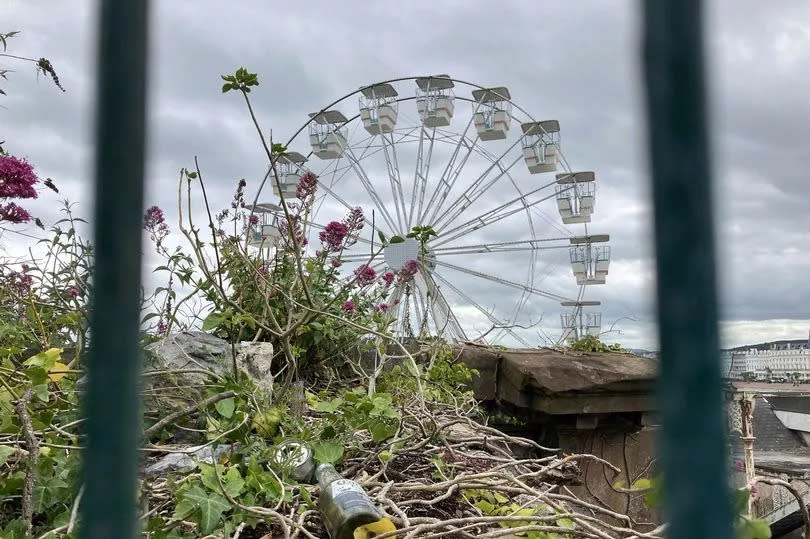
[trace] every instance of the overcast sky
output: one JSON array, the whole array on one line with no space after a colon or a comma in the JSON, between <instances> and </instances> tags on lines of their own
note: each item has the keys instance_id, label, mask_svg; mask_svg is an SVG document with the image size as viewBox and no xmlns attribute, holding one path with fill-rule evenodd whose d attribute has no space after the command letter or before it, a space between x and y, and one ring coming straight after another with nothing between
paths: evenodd
<instances>
[{"instance_id":1,"label":"overcast sky","mask_svg":"<svg viewBox=\"0 0 810 539\"><path fill-rule=\"evenodd\" d=\"M575 170L596 170L598 181L596 209L589 231L610 234L613 257L607 284L587 290L587 298L602 300L603 329L620 329L604 337L632 347L656 348L650 209L640 65L638 1L554 2L519 1L303 2L223 2L166 0L152 3L148 186L147 203L163 206L174 224L177 170L199 157L215 198L224 205L240 177L254 187L263 170L264 159L243 104L234 94L221 95L219 75L243 66L258 73L261 84L252 94L257 115L276 140L286 140L306 119L306 114L361 86L399 76L444 73L485 86L508 86L515 102L539 119L559 119L565 156ZM810 329L810 215L806 209L810 196L806 162L810 162L810 70L810 4L802 0L767 3L744 0L711 1L706 35L709 48L716 210L724 344L736 345L780 338L806 338ZM90 217L96 3L76 0L57 2L0 0L0 32L21 30L9 44L9 53L51 60L67 92L63 94L28 65L0 59L0 66L16 69L1 86L9 95L0 99L0 138L11 153L28 158L42 177L52 177L64 195L79 203L78 212ZM563 251L536 277L551 289L577 293ZM487 309L502 310L503 291L491 282L475 283L462 276L456 283ZM544 332L559 331L558 310L552 302L531 304ZM58 218L55 196L48 192L29 207L48 224ZM502 276L512 260L475 260L470 267ZM27 239L5 231L0 240L9 257L19 252ZM527 238L517 220L499 230L498 240ZM559 218L552 200L537 206L546 217ZM344 112L356 114L355 98L342 105ZM536 215L545 228L537 236L558 228ZM487 194L490 206L506 195ZM29 227L15 229L38 236L42 231ZM476 316L456 298L458 311ZM360 192L346 186L347 200ZM307 150L303 138L292 149ZM527 182L540 182L523 171Z\"/></svg>"}]
</instances>

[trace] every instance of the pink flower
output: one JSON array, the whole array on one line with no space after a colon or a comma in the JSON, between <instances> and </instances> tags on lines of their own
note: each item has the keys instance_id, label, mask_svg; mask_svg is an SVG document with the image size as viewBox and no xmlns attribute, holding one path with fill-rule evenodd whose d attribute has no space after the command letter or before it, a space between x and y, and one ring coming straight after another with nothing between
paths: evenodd
<instances>
[{"instance_id":1,"label":"pink flower","mask_svg":"<svg viewBox=\"0 0 810 539\"><path fill-rule=\"evenodd\" d=\"M331 266L334 268L338 268L342 266L342 262L337 258L332 258L331 261Z\"/></svg>"},{"instance_id":2,"label":"pink flower","mask_svg":"<svg viewBox=\"0 0 810 539\"><path fill-rule=\"evenodd\" d=\"M356 306L356 305L353 301L349 300L342 303L341 308L346 312L351 312L355 310Z\"/></svg>"},{"instance_id":3,"label":"pink flower","mask_svg":"<svg viewBox=\"0 0 810 539\"><path fill-rule=\"evenodd\" d=\"M417 260L412 259L405 262L403 268L399 270L398 275L398 281L401 283L405 283L410 282L415 274L419 271L421 267L421 263Z\"/></svg>"},{"instance_id":4,"label":"pink flower","mask_svg":"<svg viewBox=\"0 0 810 539\"><path fill-rule=\"evenodd\" d=\"M377 305L374 307L375 312L385 312L389 307L390 306L386 303L381 303Z\"/></svg>"},{"instance_id":5,"label":"pink flower","mask_svg":"<svg viewBox=\"0 0 810 539\"><path fill-rule=\"evenodd\" d=\"M354 272L356 279L356 283L360 286L365 286L373 283L376 278L376 273L374 269L366 265L360 265Z\"/></svg>"},{"instance_id":6,"label":"pink flower","mask_svg":"<svg viewBox=\"0 0 810 539\"><path fill-rule=\"evenodd\" d=\"M387 286L391 285L395 278L394 272L388 271L382 275L382 278L386 285Z\"/></svg>"},{"instance_id":7,"label":"pink flower","mask_svg":"<svg viewBox=\"0 0 810 539\"><path fill-rule=\"evenodd\" d=\"M28 211L12 202L3 207L0 207L0 221L7 221L13 223L24 223L31 220L31 216Z\"/></svg>"},{"instance_id":8,"label":"pink flower","mask_svg":"<svg viewBox=\"0 0 810 539\"><path fill-rule=\"evenodd\" d=\"M70 287L67 289L67 293L72 299L76 299L79 295L79 290L75 287Z\"/></svg>"},{"instance_id":9,"label":"pink flower","mask_svg":"<svg viewBox=\"0 0 810 539\"><path fill-rule=\"evenodd\" d=\"M259 223L259 216L255 214L253 214L249 216L249 224L251 225L255 225Z\"/></svg>"},{"instance_id":10,"label":"pink flower","mask_svg":"<svg viewBox=\"0 0 810 539\"><path fill-rule=\"evenodd\" d=\"M325 226L324 230L320 232L319 237L321 241L328 250L334 252L339 251L343 248L343 243L349 231L348 227L343 223L335 221L332 221Z\"/></svg>"},{"instance_id":11,"label":"pink flower","mask_svg":"<svg viewBox=\"0 0 810 539\"><path fill-rule=\"evenodd\" d=\"M19 159L10 155L0 155L0 198L36 198L37 194L34 185L39 181L31 165L23 159Z\"/></svg>"},{"instance_id":12,"label":"pink flower","mask_svg":"<svg viewBox=\"0 0 810 539\"><path fill-rule=\"evenodd\" d=\"M414 274L418 272L421 266L420 261L411 259L405 262L404 269L410 273Z\"/></svg>"},{"instance_id":13,"label":"pink flower","mask_svg":"<svg viewBox=\"0 0 810 539\"><path fill-rule=\"evenodd\" d=\"M362 210L360 207L355 207L348 212L346 217L343 222L347 229L347 237L345 245L347 247L354 245L356 243L358 234L364 228L364 218Z\"/></svg>"},{"instance_id":14,"label":"pink flower","mask_svg":"<svg viewBox=\"0 0 810 539\"><path fill-rule=\"evenodd\" d=\"M312 172L308 172L301 176L297 185L296 194L299 199L304 200L314 195L317 187L317 177Z\"/></svg>"},{"instance_id":15,"label":"pink flower","mask_svg":"<svg viewBox=\"0 0 810 539\"><path fill-rule=\"evenodd\" d=\"M163 320L162 319L158 322L157 326L156 331L158 335L166 334L165 333L167 329L167 326Z\"/></svg>"},{"instance_id":16,"label":"pink flower","mask_svg":"<svg viewBox=\"0 0 810 539\"><path fill-rule=\"evenodd\" d=\"M163 211L157 206L152 206L145 211L143 228L150 233L154 242L159 245L169 234L169 229L168 225L165 221L165 217Z\"/></svg>"}]
</instances>

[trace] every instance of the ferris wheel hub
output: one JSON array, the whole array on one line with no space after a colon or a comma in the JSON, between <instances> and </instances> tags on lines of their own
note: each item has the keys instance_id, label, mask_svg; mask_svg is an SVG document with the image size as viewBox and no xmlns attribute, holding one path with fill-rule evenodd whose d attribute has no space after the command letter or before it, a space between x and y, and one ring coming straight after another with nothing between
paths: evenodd
<instances>
[{"instance_id":1,"label":"ferris wheel hub","mask_svg":"<svg viewBox=\"0 0 810 539\"><path fill-rule=\"evenodd\" d=\"M389 268L395 271L398 271L404 268L406 262L410 260L419 260L420 245L414 238L405 238L403 242L397 243L389 243L384 249L384 259Z\"/></svg>"}]
</instances>

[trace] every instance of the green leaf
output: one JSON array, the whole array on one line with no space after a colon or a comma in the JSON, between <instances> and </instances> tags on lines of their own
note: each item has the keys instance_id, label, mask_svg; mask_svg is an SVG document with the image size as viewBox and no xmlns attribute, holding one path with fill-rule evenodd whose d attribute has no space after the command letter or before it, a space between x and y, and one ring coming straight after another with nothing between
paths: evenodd
<instances>
[{"instance_id":1,"label":"green leaf","mask_svg":"<svg viewBox=\"0 0 810 539\"><path fill-rule=\"evenodd\" d=\"M735 535L736 539L771 539L772 536L770 528L766 521L757 519L751 519L744 517L738 521Z\"/></svg>"},{"instance_id":2,"label":"green leaf","mask_svg":"<svg viewBox=\"0 0 810 539\"><path fill-rule=\"evenodd\" d=\"M207 493L196 485L184 494L184 500L200 510L200 514L198 522L201 533L206 535L211 533L217 526L221 519L222 514L226 511L230 509L230 505L225 498L218 494L214 493Z\"/></svg>"},{"instance_id":3,"label":"green leaf","mask_svg":"<svg viewBox=\"0 0 810 539\"><path fill-rule=\"evenodd\" d=\"M225 317L222 313L216 312L212 312L207 316L203 322L202 327L202 331L209 331L221 325L225 319Z\"/></svg>"},{"instance_id":4,"label":"green leaf","mask_svg":"<svg viewBox=\"0 0 810 539\"><path fill-rule=\"evenodd\" d=\"M395 435L398 429L398 425L394 424L389 424L382 421L375 421L370 425L369 430L372 435L372 442L377 443L385 440Z\"/></svg>"},{"instance_id":5,"label":"green leaf","mask_svg":"<svg viewBox=\"0 0 810 539\"><path fill-rule=\"evenodd\" d=\"M647 478L642 478L637 480L631 485L631 489L638 490L642 490L652 488L653 485L651 480Z\"/></svg>"},{"instance_id":6,"label":"green leaf","mask_svg":"<svg viewBox=\"0 0 810 539\"><path fill-rule=\"evenodd\" d=\"M50 348L48 350L35 355L26 360L23 364L27 366L38 367L42 367L47 370L56 362L60 360L63 349L59 348Z\"/></svg>"},{"instance_id":7,"label":"green leaf","mask_svg":"<svg viewBox=\"0 0 810 539\"><path fill-rule=\"evenodd\" d=\"M43 384L39 384L32 387L33 392L37 399L45 403L49 402L49 394L47 382Z\"/></svg>"},{"instance_id":8,"label":"green leaf","mask_svg":"<svg viewBox=\"0 0 810 539\"><path fill-rule=\"evenodd\" d=\"M17 451L13 448L8 446L0 446L0 465L4 464L10 455L14 454Z\"/></svg>"},{"instance_id":9,"label":"green leaf","mask_svg":"<svg viewBox=\"0 0 810 539\"><path fill-rule=\"evenodd\" d=\"M321 401L315 404L313 409L318 412L333 413L339 409L344 403L344 399L338 397L327 401Z\"/></svg>"},{"instance_id":10,"label":"green leaf","mask_svg":"<svg viewBox=\"0 0 810 539\"><path fill-rule=\"evenodd\" d=\"M322 440L313 445L314 456L317 461L321 463L326 463L333 464L338 462L343 456L344 450L343 446L338 443Z\"/></svg>"},{"instance_id":11,"label":"green leaf","mask_svg":"<svg viewBox=\"0 0 810 539\"><path fill-rule=\"evenodd\" d=\"M223 486L228 495L234 498L240 494L245 484L244 480L236 467L230 467L224 477Z\"/></svg>"},{"instance_id":12,"label":"green leaf","mask_svg":"<svg viewBox=\"0 0 810 539\"><path fill-rule=\"evenodd\" d=\"M68 487L68 484L58 477L52 477L45 479L39 479L35 485L33 491L32 502L33 508L35 513L40 513L59 502L61 498L61 490Z\"/></svg>"},{"instance_id":13,"label":"green leaf","mask_svg":"<svg viewBox=\"0 0 810 539\"><path fill-rule=\"evenodd\" d=\"M233 415L235 408L235 399L231 397L219 401L215 403L215 407L218 413L223 417L229 420Z\"/></svg>"},{"instance_id":14,"label":"green leaf","mask_svg":"<svg viewBox=\"0 0 810 539\"><path fill-rule=\"evenodd\" d=\"M405 239L400 236L396 235L391 237L389 243L391 244L395 244L404 243Z\"/></svg>"},{"instance_id":15,"label":"green leaf","mask_svg":"<svg viewBox=\"0 0 810 539\"><path fill-rule=\"evenodd\" d=\"M381 242L384 244L386 243L386 238L385 234L381 231L378 230L378 236Z\"/></svg>"}]
</instances>

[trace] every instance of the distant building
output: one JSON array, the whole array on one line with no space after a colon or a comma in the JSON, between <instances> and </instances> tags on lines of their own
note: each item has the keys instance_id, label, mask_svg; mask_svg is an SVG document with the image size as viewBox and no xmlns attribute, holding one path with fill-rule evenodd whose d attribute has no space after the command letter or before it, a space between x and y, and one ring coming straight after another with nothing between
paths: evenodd
<instances>
[{"instance_id":1,"label":"distant building","mask_svg":"<svg viewBox=\"0 0 810 539\"><path fill-rule=\"evenodd\" d=\"M810 381L810 338L803 340L784 340L739 347L721 351L722 377L732 379L745 379L765 381L800 382Z\"/></svg>"}]
</instances>

